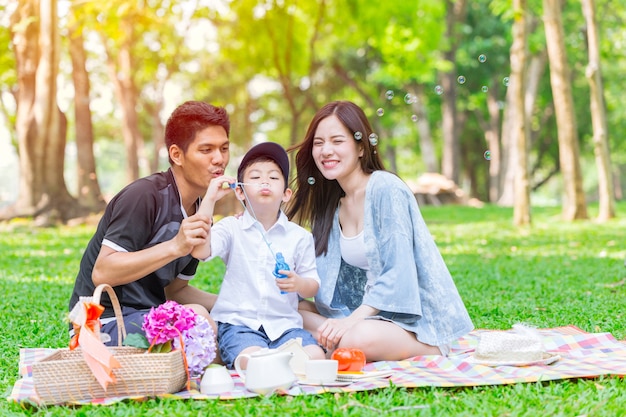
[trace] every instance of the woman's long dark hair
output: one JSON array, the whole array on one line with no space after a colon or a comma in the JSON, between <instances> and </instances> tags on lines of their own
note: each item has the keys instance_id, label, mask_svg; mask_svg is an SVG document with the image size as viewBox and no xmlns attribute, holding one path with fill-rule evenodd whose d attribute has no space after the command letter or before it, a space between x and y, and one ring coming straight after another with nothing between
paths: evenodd
<instances>
[{"instance_id":1,"label":"woman's long dark hair","mask_svg":"<svg viewBox=\"0 0 626 417\"><path fill-rule=\"evenodd\" d=\"M322 107L315 115L310 123L303 141L287 150L291 152L296 151L295 163L296 167L296 177L292 180L291 187L294 192L291 200L286 209L286 213L289 218L305 227L310 227L314 238L317 256L324 254L328 251L328 241L333 222L334 215L340 200L345 194L337 181L325 179L318 169L312 156L313 140L319 124L322 120L334 114L353 135L357 132L361 133L360 139L355 139L363 148L363 155L360 159L361 167L364 172L369 174L377 170L384 170L384 166L376 150L376 146L370 143L369 138L373 131L365 114L360 107L349 101L333 101Z\"/></svg>"}]
</instances>

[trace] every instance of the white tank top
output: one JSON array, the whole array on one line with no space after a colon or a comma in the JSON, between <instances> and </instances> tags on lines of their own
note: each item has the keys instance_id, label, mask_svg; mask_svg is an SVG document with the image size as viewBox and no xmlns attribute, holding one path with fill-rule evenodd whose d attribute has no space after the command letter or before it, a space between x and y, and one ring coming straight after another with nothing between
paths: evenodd
<instances>
[{"instance_id":1,"label":"white tank top","mask_svg":"<svg viewBox=\"0 0 626 417\"><path fill-rule=\"evenodd\" d=\"M358 235L351 237L345 237L341 231L340 236L340 249L343 260L347 263L351 265L365 270L369 270L369 264L365 253L364 234L362 230Z\"/></svg>"}]
</instances>

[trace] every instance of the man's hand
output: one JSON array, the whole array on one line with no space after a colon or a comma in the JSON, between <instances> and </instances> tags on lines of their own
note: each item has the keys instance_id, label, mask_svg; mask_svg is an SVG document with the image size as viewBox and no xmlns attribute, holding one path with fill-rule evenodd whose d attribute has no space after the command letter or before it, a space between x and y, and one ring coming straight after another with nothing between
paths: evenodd
<instances>
[{"instance_id":1,"label":"man's hand","mask_svg":"<svg viewBox=\"0 0 626 417\"><path fill-rule=\"evenodd\" d=\"M183 256L189 255L194 247L205 243L211 227L211 220L208 216L201 214L195 214L183 220L177 234L173 239L180 254Z\"/></svg>"}]
</instances>

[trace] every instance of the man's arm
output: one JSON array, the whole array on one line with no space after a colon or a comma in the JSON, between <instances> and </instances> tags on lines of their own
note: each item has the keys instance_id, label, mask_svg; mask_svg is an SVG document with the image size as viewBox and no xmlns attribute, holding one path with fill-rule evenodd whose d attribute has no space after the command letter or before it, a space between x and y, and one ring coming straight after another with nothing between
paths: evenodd
<instances>
[{"instance_id":1,"label":"man's arm","mask_svg":"<svg viewBox=\"0 0 626 417\"><path fill-rule=\"evenodd\" d=\"M137 280L146 276L167 264L190 253L194 246L202 244L206 241L210 225L210 218L197 214L184 219L176 236L170 240L158 244L152 247L133 252L122 252L103 245L97 258L92 273L92 279L95 285L106 283L112 286L123 285Z\"/></svg>"},{"instance_id":2,"label":"man's arm","mask_svg":"<svg viewBox=\"0 0 626 417\"><path fill-rule=\"evenodd\" d=\"M165 295L168 300L173 300L181 304L198 304L204 306L210 313L217 299L217 295L199 289L189 285L188 281L176 277L165 289Z\"/></svg>"}]
</instances>

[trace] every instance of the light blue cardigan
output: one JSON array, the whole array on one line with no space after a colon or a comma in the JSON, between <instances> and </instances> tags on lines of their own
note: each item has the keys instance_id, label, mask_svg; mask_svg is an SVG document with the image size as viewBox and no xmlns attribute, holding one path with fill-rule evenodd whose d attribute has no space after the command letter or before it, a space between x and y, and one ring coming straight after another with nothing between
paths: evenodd
<instances>
[{"instance_id":1,"label":"light blue cardigan","mask_svg":"<svg viewBox=\"0 0 626 417\"><path fill-rule=\"evenodd\" d=\"M317 268L322 283L315 299L317 309L325 317L341 318L348 315L362 303L380 310L379 316L396 323L403 328L416 334L419 341L432 346L446 345L473 330L473 325L446 265L424 221L414 196L406 184L394 174L384 171L375 171L370 177L366 189L364 223L365 252L369 263L370 272L375 278L372 284L366 287L366 271L349 265L342 261L340 250L340 229L337 209L329 238L327 254L317 257Z\"/></svg>"}]
</instances>

